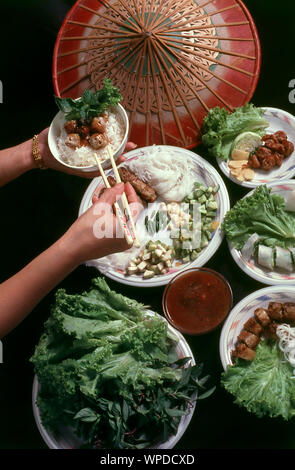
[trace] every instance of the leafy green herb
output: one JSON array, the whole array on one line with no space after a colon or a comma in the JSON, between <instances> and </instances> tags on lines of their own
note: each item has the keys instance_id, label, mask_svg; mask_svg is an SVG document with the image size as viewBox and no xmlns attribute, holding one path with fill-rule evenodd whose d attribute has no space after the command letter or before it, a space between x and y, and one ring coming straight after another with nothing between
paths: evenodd
<instances>
[{"instance_id":1,"label":"leafy green herb","mask_svg":"<svg viewBox=\"0 0 295 470\"><path fill-rule=\"evenodd\" d=\"M235 397L235 403L246 408L250 412L254 413L259 417L267 416L274 417L281 417L288 420L295 416L295 380L291 378L292 374L292 369L289 363L285 361L283 356L276 342L261 341L257 348L255 360L250 363L242 360L237 360L235 366L228 366L227 370L222 374L221 382L224 388Z\"/></svg>"},{"instance_id":2,"label":"leafy green herb","mask_svg":"<svg viewBox=\"0 0 295 470\"><path fill-rule=\"evenodd\" d=\"M65 114L65 118L67 121L74 120L78 120L85 124L89 122L92 118L99 116L111 106L117 106L122 99L118 89L112 85L111 79L105 79L103 88L94 92L88 89L85 90L81 98L77 100L74 100L70 98L63 98L55 97L55 101L60 110Z\"/></svg>"},{"instance_id":3,"label":"leafy green herb","mask_svg":"<svg viewBox=\"0 0 295 470\"><path fill-rule=\"evenodd\" d=\"M165 229L168 225L170 218L168 215L166 210L161 210L157 211L153 211L151 215L145 217L145 226L148 233L148 234L152 236L160 231Z\"/></svg>"},{"instance_id":4,"label":"leafy green herb","mask_svg":"<svg viewBox=\"0 0 295 470\"><path fill-rule=\"evenodd\" d=\"M210 110L204 120L202 142L207 147L211 156L224 160L228 160L233 142L239 134L249 131L257 133L263 136L269 124L263 117L264 111L260 108L258 108L249 103L244 106L235 109L230 115L225 108L216 107Z\"/></svg>"},{"instance_id":5,"label":"leafy green herb","mask_svg":"<svg viewBox=\"0 0 295 470\"><path fill-rule=\"evenodd\" d=\"M166 321L160 316L147 317L144 306L111 290L102 278L94 279L94 288L88 292L81 295L67 295L64 290L59 290L44 332L32 358L41 388L37 399L43 425L49 429L57 431L61 425L72 425L78 434L87 442L87 446L102 448L141 448L146 447L158 439L162 440L177 432L181 417L187 414L195 393L199 388L202 398L212 393L214 389L206 390L205 385L206 379L200 379L202 367L188 364L189 358L178 360L175 356L176 337L168 331Z\"/></svg>"},{"instance_id":6,"label":"leafy green herb","mask_svg":"<svg viewBox=\"0 0 295 470\"><path fill-rule=\"evenodd\" d=\"M255 189L253 194L238 201L235 205L225 216L222 227L226 234L228 240L233 243L235 249L241 249L252 234L257 233L259 236L260 243L270 247L278 246L286 248L295 245L295 219L293 215L285 210L285 202L284 198L271 193L271 189L265 185L261 185Z\"/></svg>"}]
</instances>

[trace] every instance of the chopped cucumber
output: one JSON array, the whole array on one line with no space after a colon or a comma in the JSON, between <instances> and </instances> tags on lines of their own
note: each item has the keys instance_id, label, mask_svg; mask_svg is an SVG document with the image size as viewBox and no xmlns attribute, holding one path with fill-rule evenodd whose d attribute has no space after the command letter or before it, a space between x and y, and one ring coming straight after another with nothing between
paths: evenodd
<instances>
[{"instance_id":1,"label":"chopped cucumber","mask_svg":"<svg viewBox=\"0 0 295 470\"><path fill-rule=\"evenodd\" d=\"M155 272L152 270L146 270L143 275L143 279L150 279L154 277L155 276Z\"/></svg>"}]
</instances>

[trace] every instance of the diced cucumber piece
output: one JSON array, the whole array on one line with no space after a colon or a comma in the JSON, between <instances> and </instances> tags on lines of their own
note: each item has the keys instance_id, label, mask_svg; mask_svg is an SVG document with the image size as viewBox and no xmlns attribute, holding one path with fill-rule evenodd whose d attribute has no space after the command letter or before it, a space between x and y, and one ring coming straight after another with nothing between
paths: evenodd
<instances>
[{"instance_id":1,"label":"diced cucumber piece","mask_svg":"<svg viewBox=\"0 0 295 470\"><path fill-rule=\"evenodd\" d=\"M158 273L158 269L156 265L150 265L148 269L149 270L154 272L155 274Z\"/></svg>"},{"instance_id":2,"label":"diced cucumber piece","mask_svg":"<svg viewBox=\"0 0 295 470\"><path fill-rule=\"evenodd\" d=\"M204 248L208 246L208 240L205 234L202 233L201 240L201 248Z\"/></svg>"},{"instance_id":3,"label":"diced cucumber piece","mask_svg":"<svg viewBox=\"0 0 295 470\"><path fill-rule=\"evenodd\" d=\"M216 201L211 201L213 202L208 202L206 206L208 208L206 209L212 210L216 210L218 209L218 205Z\"/></svg>"},{"instance_id":4,"label":"diced cucumber piece","mask_svg":"<svg viewBox=\"0 0 295 470\"><path fill-rule=\"evenodd\" d=\"M211 238L212 233L211 230L206 230L205 234L206 234L207 239L210 240Z\"/></svg>"},{"instance_id":5,"label":"diced cucumber piece","mask_svg":"<svg viewBox=\"0 0 295 470\"><path fill-rule=\"evenodd\" d=\"M202 196L198 198L198 202L201 204L206 204L207 200L207 199L206 195L202 195Z\"/></svg>"},{"instance_id":6,"label":"diced cucumber piece","mask_svg":"<svg viewBox=\"0 0 295 470\"><path fill-rule=\"evenodd\" d=\"M144 261L143 261L139 264L138 264L137 268L139 272L143 272L146 268L147 267L147 263Z\"/></svg>"},{"instance_id":7,"label":"diced cucumber piece","mask_svg":"<svg viewBox=\"0 0 295 470\"><path fill-rule=\"evenodd\" d=\"M195 199L198 199L203 196L204 192L204 190L200 189L196 189L198 190L195 190L193 194Z\"/></svg>"},{"instance_id":8,"label":"diced cucumber piece","mask_svg":"<svg viewBox=\"0 0 295 470\"><path fill-rule=\"evenodd\" d=\"M147 253L146 253L142 256L142 260L145 261L150 260L152 256L151 252Z\"/></svg>"},{"instance_id":9,"label":"diced cucumber piece","mask_svg":"<svg viewBox=\"0 0 295 470\"><path fill-rule=\"evenodd\" d=\"M213 194L215 194L219 191L220 187L219 183L218 185L216 185L213 189Z\"/></svg>"},{"instance_id":10,"label":"diced cucumber piece","mask_svg":"<svg viewBox=\"0 0 295 470\"><path fill-rule=\"evenodd\" d=\"M127 273L130 275L135 274L139 271L138 270L137 266L128 266L127 271Z\"/></svg>"},{"instance_id":11,"label":"diced cucumber piece","mask_svg":"<svg viewBox=\"0 0 295 470\"><path fill-rule=\"evenodd\" d=\"M151 270L146 270L143 275L143 279L149 279L154 277L155 276L155 272Z\"/></svg>"},{"instance_id":12,"label":"diced cucumber piece","mask_svg":"<svg viewBox=\"0 0 295 470\"><path fill-rule=\"evenodd\" d=\"M193 250L193 252L192 252L190 257L192 261L196 260L198 258L199 254L197 250Z\"/></svg>"},{"instance_id":13,"label":"diced cucumber piece","mask_svg":"<svg viewBox=\"0 0 295 470\"><path fill-rule=\"evenodd\" d=\"M208 216L206 217L209 217L213 219L216 217L216 211L210 210L210 211L208 210L206 215Z\"/></svg>"},{"instance_id":14,"label":"diced cucumber piece","mask_svg":"<svg viewBox=\"0 0 295 470\"><path fill-rule=\"evenodd\" d=\"M160 273L164 267L164 264L161 260L161 262L157 264L157 268Z\"/></svg>"}]
</instances>

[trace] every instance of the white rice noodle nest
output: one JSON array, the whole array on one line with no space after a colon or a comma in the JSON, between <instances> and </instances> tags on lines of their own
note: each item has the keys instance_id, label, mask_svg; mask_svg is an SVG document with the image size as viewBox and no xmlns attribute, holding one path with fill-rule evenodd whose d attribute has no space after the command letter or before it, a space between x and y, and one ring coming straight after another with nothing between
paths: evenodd
<instances>
[{"instance_id":1,"label":"white rice noodle nest","mask_svg":"<svg viewBox=\"0 0 295 470\"><path fill-rule=\"evenodd\" d=\"M277 327L276 333L279 339L279 347L284 354L285 359L287 360L294 369L293 374L295 380L295 328L287 324L282 324Z\"/></svg>"},{"instance_id":2,"label":"white rice noodle nest","mask_svg":"<svg viewBox=\"0 0 295 470\"><path fill-rule=\"evenodd\" d=\"M88 146L83 146L76 149L72 149L65 144L67 134L63 126L61 132L61 133L57 139L57 144L62 160L66 163L72 166L80 166L80 167L96 165L96 160L94 154L95 153L101 162L101 163L108 159L107 147L96 150ZM125 133L125 126L122 118L116 110L106 112L108 119L106 123L106 134L110 142L110 147L114 153L122 143Z\"/></svg>"},{"instance_id":3,"label":"white rice noodle nest","mask_svg":"<svg viewBox=\"0 0 295 470\"><path fill-rule=\"evenodd\" d=\"M151 186L162 199L167 202L181 202L193 189L194 178L192 177L193 169L193 162L189 159L184 159L183 156L176 154L160 147L154 146L148 157L143 156L129 162L125 165L143 181Z\"/></svg>"}]
</instances>

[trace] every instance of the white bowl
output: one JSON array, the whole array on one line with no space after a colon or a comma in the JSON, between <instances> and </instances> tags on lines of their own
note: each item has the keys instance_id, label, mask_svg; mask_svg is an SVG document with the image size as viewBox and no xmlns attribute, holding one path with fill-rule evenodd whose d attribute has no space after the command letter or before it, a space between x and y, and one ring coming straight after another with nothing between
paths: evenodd
<instances>
[{"instance_id":1,"label":"white bowl","mask_svg":"<svg viewBox=\"0 0 295 470\"><path fill-rule=\"evenodd\" d=\"M220 159L216 159L220 169L231 181L243 187L254 188L262 184L273 182L277 182L289 179L295 176L295 150L290 157L285 158L281 166L282 167L276 167L269 171L255 170L255 176L253 180L240 182L230 174L230 170L228 165L229 161L224 161ZM265 130L265 134L272 134L280 130L284 131L287 135L289 141L293 143L295 148L295 117L286 111L275 108L267 107L263 107L264 111L264 117L269 123L269 127Z\"/></svg>"},{"instance_id":2,"label":"white bowl","mask_svg":"<svg viewBox=\"0 0 295 470\"><path fill-rule=\"evenodd\" d=\"M197 259L189 263L173 266L166 275L158 275L150 279L143 279L139 276L133 275L127 276L120 270L105 268L103 264L100 260L90 260L85 264L96 268L106 276L115 281L128 285L140 287L153 287L165 285L180 271L194 267L201 267L205 265L218 249L223 240L224 234L221 228L221 223L226 213L230 208L230 203L227 190L222 178L211 164L194 152L179 147L169 146L160 146L169 152L178 154L184 159L191 160L194 166L192 177L199 181L207 186L214 186L219 185L220 187L216 197L218 203L217 218L219 222L219 226L213 234L208 246L202 251ZM79 210L79 216L87 210L92 204L92 195L95 189L98 185L103 184L101 176L92 180L85 193L81 202ZM142 157L148 159L153 146L136 149L125 154L126 161ZM137 227L144 224L148 209L144 209L141 213L137 222ZM167 239L162 240L159 234L159 239L167 244ZM106 174L114 174L111 171Z\"/></svg>"},{"instance_id":3,"label":"white bowl","mask_svg":"<svg viewBox=\"0 0 295 470\"><path fill-rule=\"evenodd\" d=\"M60 155L60 153L57 144L57 138L60 134L65 122L64 116L63 112L59 111L53 120L49 128L48 141L49 148L52 154L56 160L64 166L81 172L90 172L97 171L97 165L83 166L77 166L71 165L65 162ZM129 131L129 120L126 112L124 108L118 103L117 110L119 115L123 120L125 128L125 131L123 139L119 147L114 151L113 155L115 160L122 154L125 148L127 142ZM110 160L106 159L102 164L102 166L104 169L111 166Z\"/></svg>"},{"instance_id":4,"label":"white bowl","mask_svg":"<svg viewBox=\"0 0 295 470\"><path fill-rule=\"evenodd\" d=\"M84 442L76 436L70 427L61 427L59 433L57 434L47 430L43 425L41 421L40 412L36 402L37 402L38 393L40 386L36 375L33 382L32 399L33 413L39 431L44 441L50 449L78 449ZM168 440L164 442L160 442L149 448L152 449L172 449L181 438L189 425L194 413L196 403L194 399L189 410L189 413L181 418L177 433L174 435L170 436ZM193 354L188 344L180 332L175 329L168 322L168 330L179 339L176 348L176 353L179 359L186 357L190 357L191 359L190 363L193 367L196 363ZM147 314L150 315L154 315L156 314L148 309ZM196 398L197 394L193 396Z\"/></svg>"},{"instance_id":5,"label":"white bowl","mask_svg":"<svg viewBox=\"0 0 295 470\"><path fill-rule=\"evenodd\" d=\"M228 365L233 365L231 357L231 351L235 349L237 338L243 328L246 321L253 316L254 312L257 308L267 308L270 302L294 302L295 296L295 287L287 286L272 286L257 291L244 298L233 308L226 320L222 329L219 346L220 358L225 371Z\"/></svg>"},{"instance_id":6,"label":"white bowl","mask_svg":"<svg viewBox=\"0 0 295 470\"><path fill-rule=\"evenodd\" d=\"M252 260L247 260L242 254L240 250L238 250L229 242L228 244L231 255L239 267L249 276L262 284L271 285L295 285L295 269L291 274L278 269L270 270L261 266ZM291 191L295 190L295 180L286 180L288 181L274 182L266 184L267 187L271 188L273 194L276 194L286 198ZM245 197L251 196L255 190L254 189L244 196Z\"/></svg>"}]
</instances>

